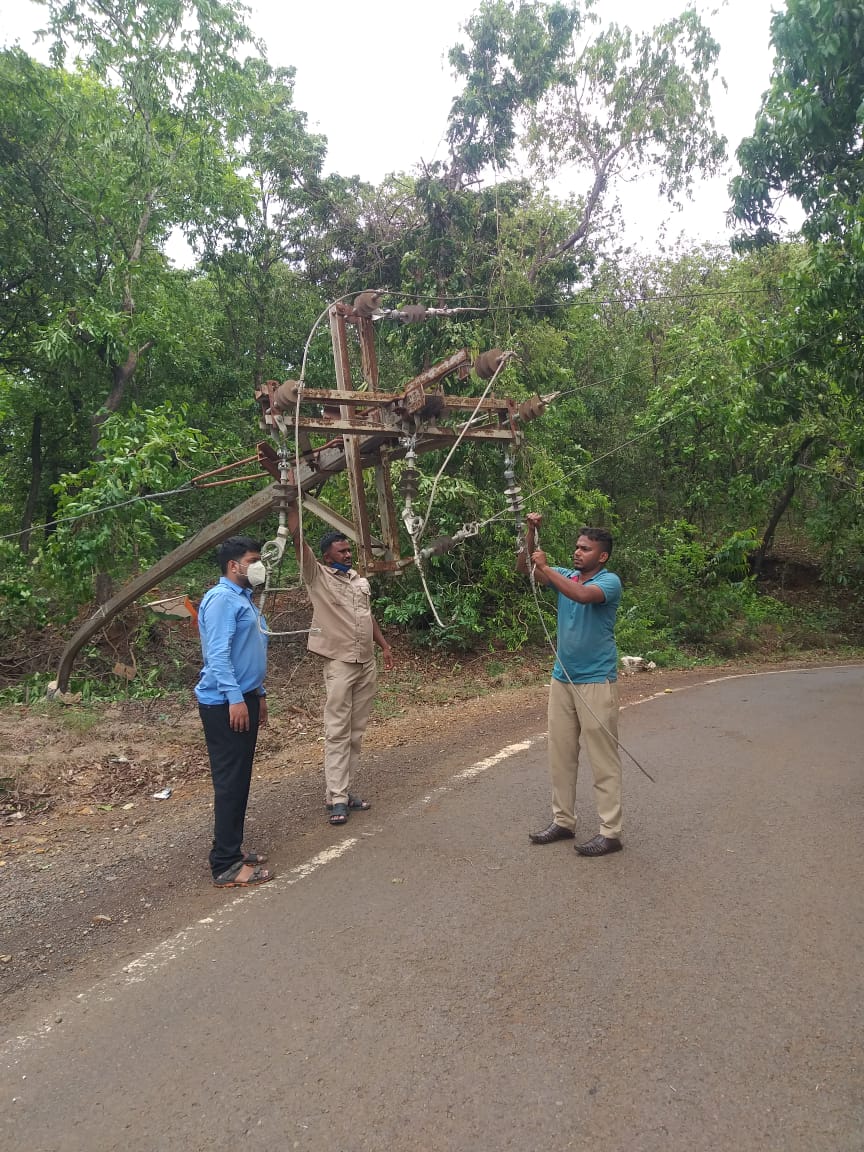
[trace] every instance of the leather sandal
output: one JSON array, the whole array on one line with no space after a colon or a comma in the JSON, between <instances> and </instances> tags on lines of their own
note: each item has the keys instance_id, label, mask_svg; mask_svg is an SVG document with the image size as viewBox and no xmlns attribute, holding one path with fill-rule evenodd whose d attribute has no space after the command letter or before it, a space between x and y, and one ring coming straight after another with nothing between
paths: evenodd
<instances>
[{"instance_id":1,"label":"leather sandal","mask_svg":"<svg viewBox=\"0 0 864 1152\"><path fill-rule=\"evenodd\" d=\"M575 851L582 856L593 857L601 856L622 850L623 846L620 839L606 837L599 833L589 841L581 845L575 845Z\"/></svg>"},{"instance_id":2,"label":"leather sandal","mask_svg":"<svg viewBox=\"0 0 864 1152\"><path fill-rule=\"evenodd\" d=\"M368 811L372 807L371 803L354 794L350 793L348 795L347 807L352 810ZM328 812L332 811L333 805L328 803L324 805Z\"/></svg>"},{"instance_id":3,"label":"leather sandal","mask_svg":"<svg viewBox=\"0 0 864 1152\"><path fill-rule=\"evenodd\" d=\"M268 863L268 855L254 852L244 852L242 859L243 864L259 865Z\"/></svg>"},{"instance_id":4,"label":"leather sandal","mask_svg":"<svg viewBox=\"0 0 864 1152\"><path fill-rule=\"evenodd\" d=\"M215 877L213 881L214 885L219 888L244 887L265 883L275 878L269 870L259 867L254 867L250 876L244 880L237 879L243 868L249 866L241 859L221 874Z\"/></svg>"},{"instance_id":5,"label":"leather sandal","mask_svg":"<svg viewBox=\"0 0 864 1152\"><path fill-rule=\"evenodd\" d=\"M332 825L343 825L347 822L349 814L348 804L344 803L335 803L329 807L329 823Z\"/></svg>"},{"instance_id":6,"label":"leather sandal","mask_svg":"<svg viewBox=\"0 0 864 1152\"><path fill-rule=\"evenodd\" d=\"M553 822L546 828L541 831L529 833L529 840L535 844L547 844L564 839L573 839L575 835L573 831Z\"/></svg>"}]
</instances>

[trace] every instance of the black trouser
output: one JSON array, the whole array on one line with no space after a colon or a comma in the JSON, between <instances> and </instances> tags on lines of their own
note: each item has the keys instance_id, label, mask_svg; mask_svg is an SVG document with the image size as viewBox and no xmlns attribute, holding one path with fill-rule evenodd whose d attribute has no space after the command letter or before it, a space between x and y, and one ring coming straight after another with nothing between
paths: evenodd
<instances>
[{"instance_id":1,"label":"black trouser","mask_svg":"<svg viewBox=\"0 0 864 1152\"><path fill-rule=\"evenodd\" d=\"M214 790L214 835L209 860L214 879L242 858L241 848L243 840L244 824L259 724L260 698L256 691L243 695L249 712L250 730L243 732L233 731L229 724L229 704L199 706L209 757Z\"/></svg>"}]
</instances>

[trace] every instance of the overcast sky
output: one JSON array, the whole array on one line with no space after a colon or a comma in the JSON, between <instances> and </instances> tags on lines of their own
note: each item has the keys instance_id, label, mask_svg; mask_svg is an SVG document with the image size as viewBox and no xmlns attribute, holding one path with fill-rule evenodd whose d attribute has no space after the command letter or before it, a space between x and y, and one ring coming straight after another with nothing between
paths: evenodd
<instances>
[{"instance_id":1,"label":"overcast sky","mask_svg":"<svg viewBox=\"0 0 864 1152\"><path fill-rule=\"evenodd\" d=\"M275 66L293 65L297 70L295 105L308 114L310 127L328 137L328 169L376 182L389 172L408 170L421 159L427 162L446 155L443 137L449 105L457 89L446 60L446 52L459 38L459 28L477 5L474 0L435 0L427 4L413 4L408 0L327 0L326 4L259 0L251 5L251 26L266 45L269 62ZM774 0L730 0L722 6L702 13L722 47L720 71L728 86L714 85L714 112L718 130L728 137L730 158L741 138L749 133L770 75L769 26ZM725 222L728 174L698 186L693 202L678 214L658 198L652 186L631 186L621 189L629 242L647 250L656 245L663 227L670 241L680 234L691 240L725 241ZM596 10L604 21L615 21L641 31L682 11L685 0L598 0ZM45 24L45 10L27 0L19 0L4 13L0 36L6 44L18 39L23 47L44 57L44 49L34 50L33 32ZM579 192L582 186L574 181L571 191Z\"/></svg>"}]
</instances>

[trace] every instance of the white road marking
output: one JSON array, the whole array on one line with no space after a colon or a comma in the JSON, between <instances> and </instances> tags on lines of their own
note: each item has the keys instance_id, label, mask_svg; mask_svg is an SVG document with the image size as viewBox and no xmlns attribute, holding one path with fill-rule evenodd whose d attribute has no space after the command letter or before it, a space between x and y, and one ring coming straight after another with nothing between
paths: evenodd
<instances>
[{"instance_id":1,"label":"white road marking","mask_svg":"<svg viewBox=\"0 0 864 1152\"><path fill-rule=\"evenodd\" d=\"M506 747L495 754L459 772L453 777L454 781L472 779L498 764L503 760L517 753L526 751L531 748L538 738L535 737Z\"/></svg>"}]
</instances>

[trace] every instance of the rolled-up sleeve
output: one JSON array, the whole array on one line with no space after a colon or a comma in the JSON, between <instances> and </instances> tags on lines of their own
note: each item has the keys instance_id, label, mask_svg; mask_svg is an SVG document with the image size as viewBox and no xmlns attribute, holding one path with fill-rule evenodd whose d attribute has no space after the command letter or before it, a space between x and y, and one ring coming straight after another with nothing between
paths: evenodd
<instances>
[{"instance_id":1,"label":"rolled-up sleeve","mask_svg":"<svg viewBox=\"0 0 864 1152\"><path fill-rule=\"evenodd\" d=\"M307 585L311 585L319 579L319 564L314 554L308 545L304 544L302 555L302 576L304 581Z\"/></svg>"}]
</instances>

